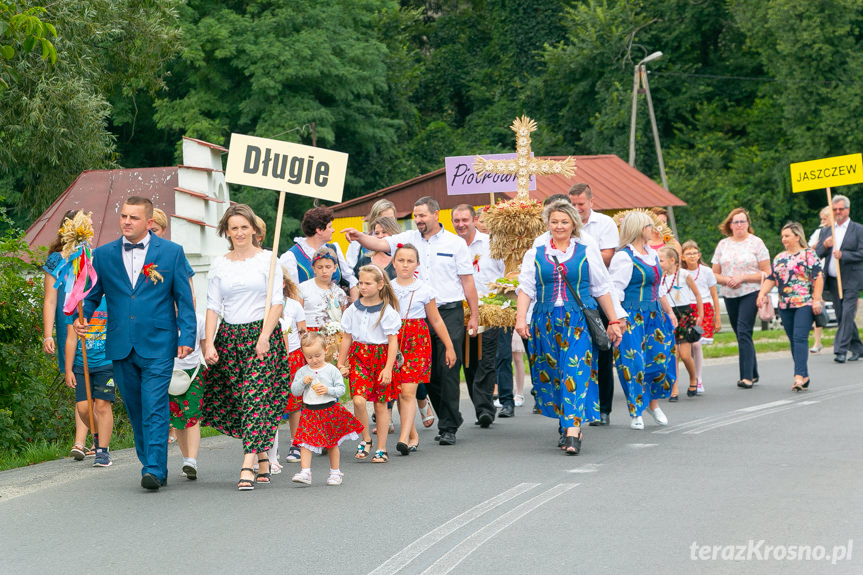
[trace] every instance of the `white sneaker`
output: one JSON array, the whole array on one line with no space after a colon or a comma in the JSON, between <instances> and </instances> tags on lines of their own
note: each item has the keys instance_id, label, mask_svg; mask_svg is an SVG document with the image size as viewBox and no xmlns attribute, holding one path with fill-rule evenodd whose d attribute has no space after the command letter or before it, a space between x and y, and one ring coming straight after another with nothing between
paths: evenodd
<instances>
[{"instance_id":1,"label":"white sneaker","mask_svg":"<svg viewBox=\"0 0 863 575\"><path fill-rule=\"evenodd\" d=\"M514 397L514 403L516 407L520 407L524 405L524 401L525 401L524 395L516 394Z\"/></svg>"},{"instance_id":2,"label":"white sneaker","mask_svg":"<svg viewBox=\"0 0 863 575\"><path fill-rule=\"evenodd\" d=\"M631 421L630 428L636 430L644 430L644 425L642 416L631 417Z\"/></svg>"},{"instance_id":3,"label":"white sneaker","mask_svg":"<svg viewBox=\"0 0 863 575\"><path fill-rule=\"evenodd\" d=\"M332 486L337 486L342 484L343 473L339 471L337 472L330 472L326 484Z\"/></svg>"},{"instance_id":4,"label":"white sneaker","mask_svg":"<svg viewBox=\"0 0 863 575\"><path fill-rule=\"evenodd\" d=\"M292 476L292 482L300 483L308 485L312 484L312 477L310 471L301 471Z\"/></svg>"},{"instance_id":5,"label":"white sneaker","mask_svg":"<svg viewBox=\"0 0 863 575\"><path fill-rule=\"evenodd\" d=\"M500 399L494 399L494 401L493 403L494 407L499 409L503 407L499 400Z\"/></svg>"},{"instance_id":6,"label":"white sneaker","mask_svg":"<svg viewBox=\"0 0 863 575\"><path fill-rule=\"evenodd\" d=\"M697 388L696 393L697 395L701 395L705 392L703 384L701 380L697 380Z\"/></svg>"},{"instance_id":7,"label":"white sneaker","mask_svg":"<svg viewBox=\"0 0 863 575\"><path fill-rule=\"evenodd\" d=\"M656 409L652 409L648 408L647 412L648 411L658 425L663 426L668 425L668 420L661 408L657 407Z\"/></svg>"}]
</instances>

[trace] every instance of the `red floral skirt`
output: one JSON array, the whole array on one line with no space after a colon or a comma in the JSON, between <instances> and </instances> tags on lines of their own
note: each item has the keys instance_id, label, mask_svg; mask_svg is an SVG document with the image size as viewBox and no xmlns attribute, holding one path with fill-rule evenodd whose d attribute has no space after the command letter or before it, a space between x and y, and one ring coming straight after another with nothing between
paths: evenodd
<instances>
[{"instance_id":1,"label":"red floral skirt","mask_svg":"<svg viewBox=\"0 0 863 575\"><path fill-rule=\"evenodd\" d=\"M295 435L293 444L298 445L316 453L321 453L324 448L330 449L335 448L346 440L354 440L358 439L363 429L362 423L337 401L322 409L316 405L303 407L297 431Z\"/></svg>"},{"instance_id":2,"label":"red floral skirt","mask_svg":"<svg viewBox=\"0 0 863 575\"><path fill-rule=\"evenodd\" d=\"M431 361L431 344L428 326L424 319L410 319L405 321L403 326L399 333L398 338L404 362L393 374L393 381L400 385L404 383L428 383L430 379Z\"/></svg>"},{"instance_id":3,"label":"red floral skirt","mask_svg":"<svg viewBox=\"0 0 863 575\"><path fill-rule=\"evenodd\" d=\"M714 333L714 324L715 312L712 303L703 302L703 320L701 325L704 331L702 338L712 338ZM697 307L695 304L691 304L692 313L697 319Z\"/></svg>"},{"instance_id":4,"label":"red floral skirt","mask_svg":"<svg viewBox=\"0 0 863 575\"><path fill-rule=\"evenodd\" d=\"M306 364L301 348L299 348L288 354L288 362L290 370L290 381L292 382L297 370L301 367ZM297 396L290 394L287 401L285 409L285 413L291 413L299 411L302 409L302 396Z\"/></svg>"},{"instance_id":5,"label":"red floral skirt","mask_svg":"<svg viewBox=\"0 0 863 575\"><path fill-rule=\"evenodd\" d=\"M394 400L398 397L400 390L400 385L393 382L385 386L379 382L379 376L385 366L387 358L387 344L366 344L354 341L351 345L348 355L349 375L349 380L352 396L361 395L369 402L386 402ZM394 370L393 379L398 370Z\"/></svg>"}]
</instances>

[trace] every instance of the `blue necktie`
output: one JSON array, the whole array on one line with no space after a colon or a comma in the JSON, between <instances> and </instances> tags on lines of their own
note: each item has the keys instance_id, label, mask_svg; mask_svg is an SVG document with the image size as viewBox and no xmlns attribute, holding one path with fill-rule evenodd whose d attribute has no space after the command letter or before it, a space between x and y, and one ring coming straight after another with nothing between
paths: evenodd
<instances>
[{"instance_id":1,"label":"blue necktie","mask_svg":"<svg viewBox=\"0 0 863 575\"><path fill-rule=\"evenodd\" d=\"M145 246L144 243L124 243L124 250L129 251L137 248L144 249Z\"/></svg>"}]
</instances>

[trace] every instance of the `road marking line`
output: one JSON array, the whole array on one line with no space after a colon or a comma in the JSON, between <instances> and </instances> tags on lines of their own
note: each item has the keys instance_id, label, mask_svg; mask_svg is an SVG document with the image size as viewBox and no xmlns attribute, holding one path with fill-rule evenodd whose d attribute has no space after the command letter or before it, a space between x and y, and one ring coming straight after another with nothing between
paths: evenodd
<instances>
[{"instance_id":1,"label":"road marking line","mask_svg":"<svg viewBox=\"0 0 863 575\"><path fill-rule=\"evenodd\" d=\"M735 412L753 412L774 407L788 404L793 403L793 400L789 399L785 400L780 400L762 404L755 405L748 407L735 410Z\"/></svg>"},{"instance_id":2,"label":"road marking line","mask_svg":"<svg viewBox=\"0 0 863 575\"><path fill-rule=\"evenodd\" d=\"M820 403L820 400L808 400L806 401L802 401L801 400L800 405L810 405Z\"/></svg>"},{"instance_id":3,"label":"road marking line","mask_svg":"<svg viewBox=\"0 0 863 575\"><path fill-rule=\"evenodd\" d=\"M374 570L368 575L393 575L401 570L425 551L452 533L488 512L518 496L540 485L539 483L521 483L506 491L471 508L434 529L404 548Z\"/></svg>"},{"instance_id":4,"label":"road marking line","mask_svg":"<svg viewBox=\"0 0 863 575\"><path fill-rule=\"evenodd\" d=\"M572 469L566 471L569 473L591 473L599 471L599 466L602 464L597 464L589 463L577 468Z\"/></svg>"},{"instance_id":5,"label":"road marking line","mask_svg":"<svg viewBox=\"0 0 863 575\"><path fill-rule=\"evenodd\" d=\"M525 502L504 514L464 539L425 570L421 575L445 575L449 573L472 553L490 539L535 509L579 485L561 483Z\"/></svg>"},{"instance_id":6,"label":"road marking line","mask_svg":"<svg viewBox=\"0 0 863 575\"><path fill-rule=\"evenodd\" d=\"M649 443L631 443L633 444L628 444L631 448L636 449L640 449L652 447L656 446L659 444Z\"/></svg>"}]
</instances>

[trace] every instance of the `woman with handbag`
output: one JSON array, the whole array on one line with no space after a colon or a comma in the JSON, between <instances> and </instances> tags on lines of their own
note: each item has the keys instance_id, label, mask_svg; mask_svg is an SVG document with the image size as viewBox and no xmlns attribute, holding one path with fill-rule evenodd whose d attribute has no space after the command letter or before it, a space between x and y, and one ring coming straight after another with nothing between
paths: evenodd
<instances>
[{"instance_id":1,"label":"woman with handbag","mask_svg":"<svg viewBox=\"0 0 863 575\"><path fill-rule=\"evenodd\" d=\"M627 316L621 343L614 355L618 376L626 398L631 419L630 428L637 430L644 429L642 414L646 408L658 425L668 425L667 418L659 406L658 400L664 398L674 399L671 393L678 374L674 342L674 330L678 323L669 302L659 292L662 274L657 253L649 245L655 226L653 218L646 212L634 209L624 216L620 225L620 246L611 261L609 271L617 298L621 301Z\"/></svg>"},{"instance_id":2,"label":"woman with handbag","mask_svg":"<svg viewBox=\"0 0 863 575\"><path fill-rule=\"evenodd\" d=\"M739 207L732 210L718 227L727 237L721 240L716 248L711 262L729 317L729 321L737 339L739 358L739 374L738 387L750 390L758 379L758 370L753 335L755 320L758 312L756 302L759 285L763 277L770 273L770 261L768 251L763 241L753 234L748 212L745 208Z\"/></svg>"},{"instance_id":3,"label":"woman with handbag","mask_svg":"<svg viewBox=\"0 0 863 575\"><path fill-rule=\"evenodd\" d=\"M531 374L538 406L543 415L559 420L560 428L565 435L563 450L568 455L577 455L581 449L581 425L599 419L598 389L593 361L597 345L617 344L621 338L620 321L623 311L612 296L611 282L597 245L589 236L580 233L583 225L574 207L567 201L557 201L545 206L543 216L551 235L542 245L528 250L524 256L519 278L516 329L520 336L528 339L528 350L532 357ZM597 305L601 306L609 320L607 330L603 332L598 319ZM530 302L535 302L530 325L525 321Z\"/></svg>"},{"instance_id":4,"label":"woman with handbag","mask_svg":"<svg viewBox=\"0 0 863 575\"><path fill-rule=\"evenodd\" d=\"M778 285L779 297L778 304L780 317L791 346L792 355L794 362L794 383L790 389L798 392L809 387L810 380L808 372L808 336L813 320L813 315L821 314L824 278L820 260L813 249L807 247L802 226L796 222L789 222L781 229L781 240L785 250L774 257L772 273L764 281L757 298L760 305L767 297L774 285Z\"/></svg>"}]
</instances>

